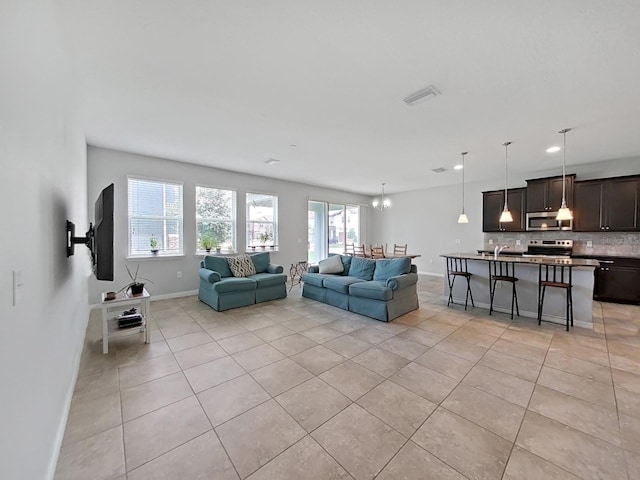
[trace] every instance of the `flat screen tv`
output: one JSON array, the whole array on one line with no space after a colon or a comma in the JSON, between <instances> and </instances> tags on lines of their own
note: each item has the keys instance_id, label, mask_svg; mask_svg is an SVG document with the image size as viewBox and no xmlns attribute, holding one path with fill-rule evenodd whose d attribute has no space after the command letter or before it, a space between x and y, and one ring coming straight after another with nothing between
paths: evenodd
<instances>
[{"instance_id":1,"label":"flat screen tv","mask_svg":"<svg viewBox=\"0 0 640 480\"><path fill-rule=\"evenodd\" d=\"M95 203L95 225L91 223L85 237L75 237L75 225L67 219L67 257L74 255L74 244L85 244L91 252L92 267L94 274L98 280L113 281L114 277L114 184L110 185L103 189Z\"/></svg>"}]
</instances>

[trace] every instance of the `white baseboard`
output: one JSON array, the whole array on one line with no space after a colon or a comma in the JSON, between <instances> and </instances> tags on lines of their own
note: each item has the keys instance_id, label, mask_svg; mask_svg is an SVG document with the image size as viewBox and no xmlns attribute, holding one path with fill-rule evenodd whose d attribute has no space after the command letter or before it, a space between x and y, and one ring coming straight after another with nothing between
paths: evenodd
<instances>
[{"instance_id":1,"label":"white baseboard","mask_svg":"<svg viewBox=\"0 0 640 480\"><path fill-rule=\"evenodd\" d=\"M423 275L429 276L440 277L440 278L444 277L444 274L440 273L428 272L418 271L418 274Z\"/></svg>"},{"instance_id":2,"label":"white baseboard","mask_svg":"<svg viewBox=\"0 0 640 480\"><path fill-rule=\"evenodd\" d=\"M53 480L54 478L67 424L73 396L79 372L80 364L84 347L84 342L90 315L90 308L85 312L86 320L85 327L79 347L76 349L74 361L73 374L73 379L69 386L65 397L63 413L59 423L54 443L54 447L52 456L47 473L46 479Z\"/></svg>"}]
</instances>

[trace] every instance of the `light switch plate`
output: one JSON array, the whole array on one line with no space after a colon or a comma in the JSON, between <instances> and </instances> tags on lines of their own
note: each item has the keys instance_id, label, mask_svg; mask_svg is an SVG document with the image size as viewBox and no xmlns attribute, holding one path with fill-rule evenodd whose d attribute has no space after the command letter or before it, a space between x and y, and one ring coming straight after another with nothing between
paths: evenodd
<instances>
[{"instance_id":1,"label":"light switch plate","mask_svg":"<svg viewBox=\"0 0 640 480\"><path fill-rule=\"evenodd\" d=\"M517 246L521 245L521 240L517 239L519 240L516 240L516 244Z\"/></svg>"},{"instance_id":2,"label":"light switch plate","mask_svg":"<svg viewBox=\"0 0 640 480\"><path fill-rule=\"evenodd\" d=\"M493 245L494 241L493 243L493 239L489 239L488 243L491 245Z\"/></svg>"},{"instance_id":3,"label":"light switch plate","mask_svg":"<svg viewBox=\"0 0 640 480\"><path fill-rule=\"evenodd\" d=\"M587 240L586 245L587 248L593 248L593 242L591 240Z\"/></svg>"}]
</instances>

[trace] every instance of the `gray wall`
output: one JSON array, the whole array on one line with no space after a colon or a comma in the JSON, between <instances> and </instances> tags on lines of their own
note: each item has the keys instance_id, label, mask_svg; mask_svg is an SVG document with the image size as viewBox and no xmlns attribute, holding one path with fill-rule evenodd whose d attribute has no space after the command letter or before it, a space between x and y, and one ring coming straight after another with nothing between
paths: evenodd
<instances>
[{"instance_id":1,"label":"gray wall","mask_svg":"<svg viewBox=\"0 0 640 480\"><path fill-rule=\"evenodd\" d=\"M82 349L88 316L87 281L90 271L86 247L80 247L75 257L66 259L66 218L73 220L83 233L87 225L86 196L86 145L75 114L75 91L50 2L8 1L0 8L0 47L2 90L0 97L0 204L3 208L0 266L0 317L2 324L0 339L0 479L52 479ZM12 305L12 271L22 271L22 285L17 306Z\"/></svg>"},{"instance_id":2,"label":"gray wall","mask_svg":"<svg viewBox=\"0 0 640 480\"><path fill-rule=\"evenodd\" d=\"M279 216L279 252L272 252L272 262L283 265L287 274L291 263L307 259L307 203L309 199L339 203L362 204L361 215L363 240L368 242L367 221L369 197L279 180L124 152L89 146L88 151L88 189L89 209L93 210L93 203L101 190L111 182L115 183L115 278L113 283L89 279L89 304L99 303L100 292L119 289L128 283L125 264L132 266L140 265L140 274L153 280L154 284L148 286L152 295L168 295L196 290L199 284L198 269L202 255L196 255L195 184L237 190L238 250L245 251L245 193L249 191L278 195ZM181 257L152 257L143 259L127 260L128 245L127 200L127 175L184 182L184 237L185 255ZM182 279L177 278L177 272L182 272ZM279 165L275 168L287 168Z\"/></svg>"},{"instance_id":3,"label":"gray wall","mask_svg":"<svg viewBox=\"0 0 640 480\"><path fill-rule=\"evenodd\" d=\"M414 191L391 195L392 207L383 212L375 210L372 216L371 238L375 242L387 243L390 247L395 243L408 243L409 252L423 255L414 260L420 273L442 275L444 270L444 261L438 256L445 253L462 252L471 252L484 247L486 241L490 238L503 242L515 242L517 236L513 234L487 234L486 239L482 231L482 191L504 188L503 172L497 172L494 180L479 182L473 182L467 175L465 192L466 198L466 212L469 218L469 224L458 224L457 220L461 207L461 188L460 184ZM578 180L584 180L622 175L640 174L640 158L609 160L596 163L567 167L567 173L575 173ZM596 234L588 236L594 243L594 252L600 252L597 247L602 243L622 243L627 246L625 251L634 251L640 234L627 234L621 239L617 237ZM526 179L559 175L563 172L559 169L525 173L510 173L509 188L526 187ZM588 239L583 235L582 239Z\"/></svg>"}]
</instances>

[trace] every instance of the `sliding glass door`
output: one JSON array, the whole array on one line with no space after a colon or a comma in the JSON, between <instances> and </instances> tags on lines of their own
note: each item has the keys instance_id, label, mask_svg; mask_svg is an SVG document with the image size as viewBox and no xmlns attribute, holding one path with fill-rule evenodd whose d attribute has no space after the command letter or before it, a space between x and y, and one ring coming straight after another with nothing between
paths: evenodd
<instances>
[{"instance_id":1,"label":"sliding glass door","mask_svg":"<svg viewBox=\"0 0 640 480\"><path fill-rule=\"evenodd\" d=\"M360 235L360 207L356 205L337 204L315 201L308 201L308 261L313 264L327 257L329 253L344 254L346 243L359 243Z\"/></svg>"}]
</instances>

